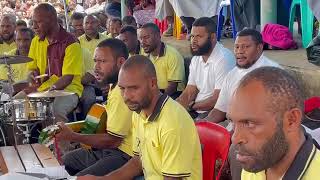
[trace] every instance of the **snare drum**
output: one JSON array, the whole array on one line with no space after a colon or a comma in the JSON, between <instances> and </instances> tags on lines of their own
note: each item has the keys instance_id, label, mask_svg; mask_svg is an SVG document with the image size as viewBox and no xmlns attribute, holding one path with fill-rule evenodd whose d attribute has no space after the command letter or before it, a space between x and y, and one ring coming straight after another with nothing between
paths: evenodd
<instances>
[{"instance_id":1,"label":"snare drum","mask_svg":"<svg viewBox=\"0 0 320 180\"><path fill-rule=\"evenodd\" d=\"M29 106L29 120L31 121L35 121L33 120L39 121L46 120L51 114L51 103L45 100L41 99L30 99Z\"/></svg>"},{"instance_id":2,"label":"snare drum","mask_svg":"<svg viewBox=\"0 0 320 180\"><path fill-rule=\"evenodd\" d=\"M18 100L13 100L13 106L15 114L16 120L17 122L24 121L28 121L29 113L29 104L27 100L23 99L16 99ZM9 104L9 108L7 109L11 109L10 106L10 102Z\"/></svg>"}]
</instances>

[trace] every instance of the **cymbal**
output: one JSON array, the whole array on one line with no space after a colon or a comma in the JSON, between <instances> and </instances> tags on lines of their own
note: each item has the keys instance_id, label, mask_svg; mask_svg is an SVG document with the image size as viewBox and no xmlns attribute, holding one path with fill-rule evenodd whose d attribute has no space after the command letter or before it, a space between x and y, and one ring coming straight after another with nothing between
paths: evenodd
<instances>
[{"instance_id":1,"label":"cymbal","mask_svg":"<svg viewBox=\"0 0 320 180\"><path fill-rule=\"evenodd\" d=\"M16 55L12 56L14 55L1 55L0 58L0 64L15 64L26 63L31 61L34 59L24 56Z\"/></svg>"},{"instance_id":2,"label":"cymbal","mask_svg":"<svg viewBox=\"0 0 320 180\"><path fill-rule=\"evenodd\" d=\"M27 96L31 98L52 98L56 97L69 96L75 94L75 93L63 91L64 90L53 90L53 91L37 92L28 94Z\"/></svg>"}]
</instances>

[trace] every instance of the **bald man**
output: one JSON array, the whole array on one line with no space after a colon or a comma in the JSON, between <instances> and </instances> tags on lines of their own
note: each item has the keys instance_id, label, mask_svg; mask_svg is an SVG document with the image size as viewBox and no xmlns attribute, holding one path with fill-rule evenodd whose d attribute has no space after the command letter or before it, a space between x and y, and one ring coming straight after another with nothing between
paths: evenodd
<instances>
[{"instance_id":1,"label":"bald man","mask_svg":"<svg viewBox=\"0 0 320 180\"><path fill-rule=\"evenodd\" d=\"M29 53L29 57L34 60L28 64L28 69L30 72L30 78L33 84L32 88L25 91L27 92L34 91L38 90L34 88L46 82L46 86L42 86L44 90L63 90L74 93L73 95L62 97L56 97L54 101L54 111L56 115L60 115L66 119L67 114L71 112L78 105L78 98L82 95L83 87L81 83L81 77L83 68L82 53L80 45L75 37L71 34L65 31L58 23L56 10L50 4L44 3L40 3L34 10L32 19L33 21L33 28L36 34L32 41ZM40 79L42 80L35 79L35 76L41 75L48 74L47 76L53 80L48 82L47 83L48 78Z\"/></svg>"},{"instance_id":2,"label":"bald man","mask_svg":"<svg viewBox=\"0 0 320 180\"><path fill-rule=\"evenodd\" d=\"M301 125L301 121L303 116L303 92L298 82L288 73L284 70L274 67L262 67L254 70L244 76L233 96L227 116L233 123L234 132L232 137L232 141L235 150L234 157L242 166L241 179L247 180L272 179L277 179L290 180L297 179L310 180L320 178L320 151L316 149L311 136L304 131Z\"/></svg>"},{"instance_id":3,"label":"bald man","mask_svg":"<svg viewBox=\"0 0 320 180\"><path fill-rule=\"evenodd\" d=\"M4 55L3 54L12 50L16 48L16 44L14 40L14 33L16 26L16 19L14 15L7 14L2 16L0 22L0 55Z\"/></svg>"}]
</instances>

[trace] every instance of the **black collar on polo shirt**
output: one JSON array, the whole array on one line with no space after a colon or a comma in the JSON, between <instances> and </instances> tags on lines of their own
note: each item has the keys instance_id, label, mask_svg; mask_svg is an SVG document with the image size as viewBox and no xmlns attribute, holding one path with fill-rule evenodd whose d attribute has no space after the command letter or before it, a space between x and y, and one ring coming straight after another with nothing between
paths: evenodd
<instances>
[{"instance_id":1,"label":"black collar on polo shirt","mask_svg":"<svg viewBox=\"0 0 320 180\"><path fill-rule=\"evenodd\" d=\"M165 43L161 42L161 43L160 47L161 45L160 50L158 57L156 58L163 57L165 54L165 46L166 48ZM150 58L151 53L147 55L149 56L148 57Z\"/></svg>"},{"instance_id":2,"label":"black collar on polo shirt","mask_svg":"<svg viewBox=\"0 0 320 180\"><path fill-rule=\"evenodd\" d=\"M300 148L294 159L294 160L286 172L283 178L281 179L286 180L300 179L299 178L299 176L301 180L308 169L311 163L315 156L316 152L317 151L312 139L311 135L305 133L306 140Z\"/></svg>"},{"instance_id":3,"label":"black collar on polo shirt","mask_svg":"<svg viewBox=\"0 0 320 180\"><path fill-rule=\"evenodd\" d=\"M169 98L170 97L166 94L162 94L162 92L158 100L152 113L148 119L149 122L152 122L156 120L160 113L163 107Z\"/></svg>"},{"instance_id":4,"label":"black collar on polo shirt","mask_svg":"<svg viewBox=\"0 0 320 180\"><path fill-rule=\"evenodd\" d=\"M87 41L91 41L92 39L88 36L85 34L86 39ZM98 33L94 39L99 39L100 38L100 34Z\"/></svg>"}]
</instances>

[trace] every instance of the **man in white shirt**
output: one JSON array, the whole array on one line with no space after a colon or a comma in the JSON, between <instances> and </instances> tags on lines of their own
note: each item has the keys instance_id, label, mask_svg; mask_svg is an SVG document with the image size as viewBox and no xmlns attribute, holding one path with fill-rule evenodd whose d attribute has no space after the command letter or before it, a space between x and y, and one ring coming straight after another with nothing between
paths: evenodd
<instances>
[{"instance_id":1,"label":"man in white shirt","mask_svg":"<svg viewBox=\"0 0 320 180\"><path fill-rule=\"evenodd\" d=\"M221 87L227 74L235 65L235 57L230 51L217 42L216 37L216 25L212 19L207 17L203 17L196 20L193 25L191 32L191 46L190 44L191 51L194 56L189 67L190 71L188 83L186 88L177 100L182 105L187 109L194 118L201 117L205 117L214 106L218 98Z\"/></svg>"},{"instance_id":2,"label":"man in white shirt","mask_svg":"<svg viewBox=\"0 0 320 180\"><path fill-rule=\"evenodd\" d=\"M263 55L263 42L261 34L257 31L253 29L244 29L237 34L237 36L234 47L234 53L236 57L236 61L237 65L229 72L222 86L220 94L218 99L214 107L209 114L205 119L213 122L218 123L224 121L226 117L226 113L228 110L229 102L231 98L241 79L248 73L255 69L260 67L269 66L280 67L278 64L272 61Z\"/></svg>"}]
</instances>

